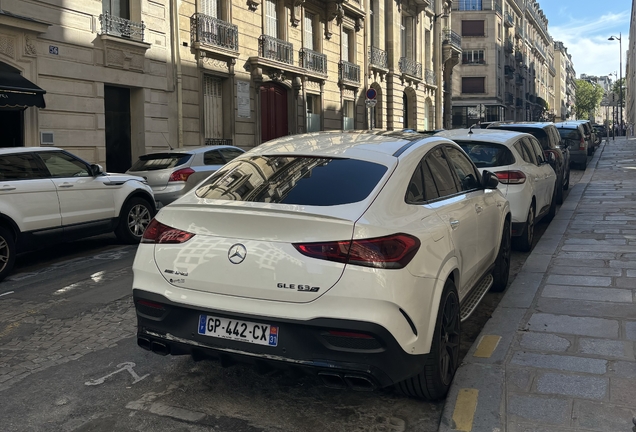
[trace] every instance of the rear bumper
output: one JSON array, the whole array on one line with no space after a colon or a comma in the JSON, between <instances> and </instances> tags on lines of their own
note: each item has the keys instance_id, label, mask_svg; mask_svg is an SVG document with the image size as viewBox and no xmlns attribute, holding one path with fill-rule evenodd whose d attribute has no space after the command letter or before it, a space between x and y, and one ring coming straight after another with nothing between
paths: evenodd
<instances>
[{"instance_id":1,"label":"rear bumper","mask_svg":"<svg viewBox=\"0 0 636 432\"><path fill-rule=\"evenodd\" d=\"M217 358L223 363L239 362L282 368L300 369L318 374L327 374L337 382L358 382L362 387L368 382L370 388L389 386L419 373L423 368L426 355L412 355L405 352L388 330L378 324L360 321L329 318L319 318L303 321L230 313L204 308L195 308L175 303L158 294L135 289L133 293L138 321L138 344L143 348L152 350L160 354L181 355L191 355L195 358ZM217 338L198 334L199 319L201 314L278 326L278 345L274 347ZM362 333L370 337L365 339L328 334L329 330ZM141 299L161 304L164 310L152 309L137 303Z\"/></svg>"}]
</instances>

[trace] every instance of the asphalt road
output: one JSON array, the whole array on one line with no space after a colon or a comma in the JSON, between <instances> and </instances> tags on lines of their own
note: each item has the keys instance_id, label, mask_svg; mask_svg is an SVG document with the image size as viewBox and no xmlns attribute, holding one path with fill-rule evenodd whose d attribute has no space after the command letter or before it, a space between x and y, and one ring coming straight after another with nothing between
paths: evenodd
<instances>
[{"instance_id":1,"label":"asphalt road","mask_svg":"<svg viewBox=\"0 0 636 432\"><path fill-rule=\"evenodd\" d=\"M258 373L253 367L238 365L226 368L212 361L195 362L188 357L161 357L136 347L134 309L131 302L132 264L136 247L118 245L114 236L101 236L18 257L14 274L0 284L0 428L3 432L23 431L131 431L325 432L360 432L437 431L443 402L429 403L407 398L388 390L367 393L327 389L315 377L279 372ZM466 353L503 295L489 293L462 328L462 355ZM513 252L511 278L521 269L529 253ZM576 184L584 172L572 170L571 185ZM547 226L539 224L536 240Z\"/></svg>"}]
</instances>

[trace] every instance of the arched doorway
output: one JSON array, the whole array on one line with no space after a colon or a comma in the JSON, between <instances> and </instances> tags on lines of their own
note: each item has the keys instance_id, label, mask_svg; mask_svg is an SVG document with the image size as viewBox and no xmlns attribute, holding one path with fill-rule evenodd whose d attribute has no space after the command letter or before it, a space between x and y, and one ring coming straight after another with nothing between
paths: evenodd
<instances>
[{"instance_id":1,"label":"arched doorway","mask_svg":"<svg viewBox=\"0 0 636 432\"><path fill-rule=\"evenodd\" d=\"M383 106L382 87L377 83L375 82L370 85L376 92L376 104L373 109L374 117L374 122L373 127L377 129L383 129Z\"/></svg>"},{"instance_id":2,"label":"arched doorway","mask_svg":"<svg viewBox=\"0 0 636 432\"><path fill-rule=\"evenodd\" d=\"M416 100L416 96L415 92L411 87L407 87L403 93L403 128L407 129L405 128L416 130L417 128L417 119Z\"/></svg>"},{"instance_id":3,"label":"arched doorway","mask_svg":"<svg viewBox=\"0 0 636 432\"><path fill-rule=\"evenodd\" d=\"M410 127L409 122L409 116L408 101L408 97L405 90L404 90L403 95L403 128L406 129Z\"/></svg>"},{"instance_id":4,"label":"arched doorway","mask_svg":"<svg viewBox=\"0 0 636 432\"><path fill-rule=\"evenodd\" d=\"M265 83L260 87L261 111L261 142L265 142L283 136L288 135L288 98L287 89L280 85L275 83Z\"/></svg>"}]
</instances>

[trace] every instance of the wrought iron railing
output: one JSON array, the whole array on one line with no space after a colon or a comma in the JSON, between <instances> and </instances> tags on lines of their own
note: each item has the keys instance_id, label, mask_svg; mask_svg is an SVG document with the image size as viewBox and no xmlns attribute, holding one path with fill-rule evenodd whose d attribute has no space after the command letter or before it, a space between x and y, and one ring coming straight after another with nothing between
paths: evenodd
<instances>
[{"instance_id":1,"label":"wrought iron railing","mask_svg":"<svg viewBox=\"0 0 636 432\"><path fill-rule=\"evenodd\" d=\"M546 58L546 53L545 51L539 42L535 40L534 42L534 46L537 51L541 54L544 59Z\"/></svg>"},{"instance_id":2,"label":"wrought iron railing","mask_svg":"<svg viewBox=\"0 0 636 432\"><path fill-rule=\"evenodd\" d=\"M493 9L501 15L502 13L502 7L501 3L497 2L494 2Z\"/></svg>"},{"instance_id":3,"label":"wrought iron railing","mask_svg":"<svg viewBox=\"0 0 636 432\"><path fill-rule=\"evenodd\" d=\"M299 53L300 66L308 70L319 73L323 74L327 74L327 59L326 55L306 48L302 48Z\"/></svg>"},{"instance_id":4,"label":"wrought iron railing","mask_svg":"<svg viewBox=\"0 0 636 432\"><path fill-rule=\"evenodd\" d=\"M339 63L339 79L344 82L349 82L359 84L360 82L360 67L357 65L347 61L341 60Z\"/></svg>"},{"instance_id":5,"label":"wrought iron railing","mask_svg":"<svg viewBox=\"0 0 636 432\"><path fill-rule=\"evenodd\" d=\"M437 85L437 77L435 71L434 71L430 69L426 69L425 72L425 80L427 84L433 85Z\"/></svg>"},{"instance_id":6,"label":"wrought iron railing","mask_svg":"<svg viewBox=\"0 0 636 432\"><path fill-rule=\"evenodd\" d=\"M511 93L507 92L505 96L506 100L506 104L509 105L514 105L514 95Z\"/></svg>"},{"instance_id":7,"label":"wrought iron railing","mask_svg":"<svg viewBox=\"0 0 636 432\"><path fill-rule=\"evenodd\" d=\"M450 45L455 47L460 50L461 50L461 36L457 33L450 29L444 29L443 32L443 38L442 43L445 44L450 44Z\"/></svg>"},{"instance_id":8,"label":"wrought iron railing","mask_svg":"<svg viewBox=\"0 0 636 432\"><path fill-rule=\"evenodd\" d=\"M259 38L259 56L263 58L269 59L288 64L293 65L293 44L267 35L261 35Z\"/></svg>"},{"instance_id":9,"label":"wrought iron railing","mask_svg":"<svg viewBox=\"0 0 636 432\"><path fill-rule=\"evenodd\" d=\"M511 13L506 11L504 19L504 24L509 27L512 27L514 24L514 19Z\"/></svg>"},{"instance_id":10,"label":"wrought iron railing","mask_svg":"<svg viewBox=\"0 0 636 432\"><path fill-rule=\"evenodd\" d=\"M205 144L206 146L227 145L232 145L232 139L212 138L205 138Z\"/></svg>"},{"instance_id":11,"label":"wrought iron railing","mask_svg":"<svg viewBox=\"0 0 636 432\"><path fill-rule=\"evenodd\" d=\"M372 66L376 66L384 69L388 69L388 62L387 55L385 51L373 46L371 46L369 50L369 62Z\"/></svg>"},{"instance_id":12,"label":"wrought iron railing","mask_svg":"<svg viewBox=\"0 0 636 432\"><path fill-rule=\"evenodd\" d=\"M222 20L200 13L194 13L190 19L191 35L192 43L197 42L214 46L233 51L238 51L238 27Z\"/></svg>"},{"instance_id":13,"label":"wrought iron railing","mask_svg":"<svg viewBox=\"0 0 636 432\"><path fill-rule=\"evenodd\" d=\"M515 70L514 68L508 65L506 65L504 69L505 78L510 79L514 78L514 74Z\"/></svg>"},{"instance_id":14,"label":"wrought iron railing","mask_svg":"<svg viewBox=\"0 0 636 432\"><path fill-rule=\"evenodd\" d=\"M508 39L507 41L506 39L504 46L504 50L508 53L512 53L514 50L514 45L512 41Z\"/></svg>"},{"instance_id":15,"label":"wrought iron railing","mask_svg":"<svg viewBox=\"0 0 636 432\"><path fill-rule=\"evenodd\" d=\"M106 12L100 15L99 19L101 26L101 34L123 37L138 41L143 42L144 36L145 25L143 22L139 23L113 15L108 10Z\"/></svg>"},{"instance_id":16,"label":"wrought iron railing","mask_svg":"<svg viewBox=\"0 0 636 432\"><path fill-rule=\"evenodd\" d=\"M554 66L550 64L549 66L548 64L549 71L550 71L552 75L556 75L556 70Z\"/></svg>"},{"instance_id":17,"label":"wrought iron railing","mask_svg":"<svg viewBox=\"0 0 636 432\"><path fill-rule=\"evenodd\" d=\"M422 64L415 61L406 57L401 57L399 61L399 71L402 73L421 78L422 76Z\"/></svg>"}]
</instances>

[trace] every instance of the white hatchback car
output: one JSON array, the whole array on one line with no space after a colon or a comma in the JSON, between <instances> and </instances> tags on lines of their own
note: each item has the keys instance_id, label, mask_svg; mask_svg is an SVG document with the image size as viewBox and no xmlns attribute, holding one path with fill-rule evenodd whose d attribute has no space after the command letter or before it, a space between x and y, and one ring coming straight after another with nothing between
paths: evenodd
<instances>
[{"instance_id":1,"label":"white hatchback car","mask_svg":"<svg viewBox=\"0 0 636 432\"><path fill-rule=\"evenodd\" d=\"M29 251L45 246L114 231L118 238L125 243L137 243L156 212L152 191L142 178L121 174L104 173L99 165L90 164L62 149L49 147L0 148L0 281L11 272L17 253Z\"/></svg>"},{"instance_id":2,"label":"white hatchback car","mask_svg":"<svg viewBox=\"0 0 636 432\"><path fill-rule=\"evenodd\" d=\"M517 132L491 129L458 129L438 133L437 135L451 139L461 146L481 172L491 170L499 179L499 188L509 201L512 214L512 224L513 246L522 251L529 251L532 246L535 224L542 219L547 222L551 221L556 213L556 175L548 160L546 160L541 145L535 137L529 134ZM548 157L554 158L554 154L548 154Z\"/></svg>"},{"instance_id":3,"label":"white hatchback car","mask_svg":"<svg viewBox=\"0 0 636 432\"><path fill-rule=\"evenodd\" d=\"M445 396L459 362L460 321L466 319L489 289L502 291L507 285L510 262L511 217L508 203L497 188L497 177L486 171L482 176L458 145L447 139L416 134L357 132L325 132L282 138L265 143L236 158L179 200L161 209L144 234L133 265L133 296L138 318L138 345L162 355L191 354L194 358L215 357L224 362L240 361L304 369L317 373L327 385L365 390L396 384L406 394L435 400Z\"/></svg>"}]
</instances>

